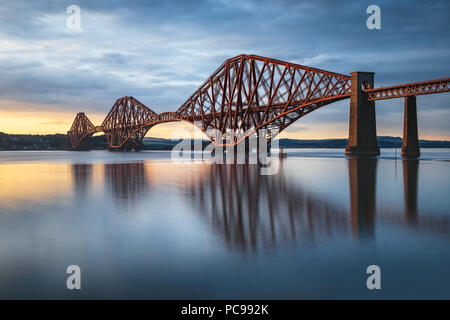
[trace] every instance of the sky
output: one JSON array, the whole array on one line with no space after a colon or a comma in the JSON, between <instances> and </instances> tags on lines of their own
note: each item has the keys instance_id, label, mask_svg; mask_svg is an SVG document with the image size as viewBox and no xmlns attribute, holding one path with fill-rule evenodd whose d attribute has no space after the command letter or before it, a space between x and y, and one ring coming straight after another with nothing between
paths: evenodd
<instances>
[{"instance_id":1,"label":"sky","mask_svg":"<svg viewBox=\"0 0 450 320\"><path fill-rule=\"evenodd\" d=\"M355 71L375 71L375 87L447 77L450 77L450 1L343 1L321 0L310 1L290 0L190 0L140 1L124 0L102 1L44 1L0 0L0 132L15 133L66 133L77 113L83 110L95 125L100 125L116 99L125 96L133 96L155 112L174 111L228 58L244 53L254 54L346 74ZM348 133L349 100L344 100L319 109L300 119L284 131L280 136L299 139L346 138ZM417 96L418 109L419 137L425 139L450 139L450 93ZM376 102L378 135L402 136L404 98ZM366 8L374 3L381 8L381 30L369 30L366 25L367 17ZM67 27L67 8L70 4L80 7L81 30L72 30ZM174 123L159 125L151 129L147 135L169 138L174 129L190 125Z\"/></svg>"}]
</instances>

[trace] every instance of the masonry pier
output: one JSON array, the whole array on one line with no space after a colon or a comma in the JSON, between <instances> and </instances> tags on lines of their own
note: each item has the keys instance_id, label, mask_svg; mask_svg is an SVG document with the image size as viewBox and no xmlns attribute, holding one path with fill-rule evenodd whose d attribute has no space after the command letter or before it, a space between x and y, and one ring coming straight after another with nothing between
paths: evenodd
<instances>
[{"instance_id":1,"label":"masonry pier","mask_svg":"<svg viewBox=\"0 0 450 320\"><path fill-rule=\"evenodd\" d=\"M369 101L367 93L363 91L363 85L366 84L373 88L374 84L374 72L351 72L351 83L350 110L348 143L345 150L345 155L354 155L375 156L381 154L377 144L375 106L375 101Z\"/></svg>"},{"instance_id":2,"label":"masonry pier","mask_svg":"<svg viewBox=\"0 0 450 320\"><path fill-rule=\"evenodd\" d=\"M404 117L403 140L401 153L403 157L412 158L416 158L420 156L420 152L418 136L417 114L416 101L416 96L405 96Z\"/></svg>"}]
</instances>

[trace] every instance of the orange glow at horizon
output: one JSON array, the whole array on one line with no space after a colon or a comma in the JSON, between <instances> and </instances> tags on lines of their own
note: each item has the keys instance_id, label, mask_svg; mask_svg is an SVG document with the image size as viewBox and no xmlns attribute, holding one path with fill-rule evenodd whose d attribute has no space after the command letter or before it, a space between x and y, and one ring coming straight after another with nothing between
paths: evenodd
<instances>
[{"instance_id":1,"label":"orange glow at horizon","mask_svg":"<svg viewBox=\"0 0 450 320\"><path fill-rule=\"evenodd\" d=\"M69 130L76 115L72 110L61 110L61 107L53 105L46 105L35 103L0 99L0 132L12 134L53 134L60 133L65 134ZM94 124L103 122L104 114L89 114L89 118Z\"/></svg>"},{"instance_id":2,"label":"orange glow at horizon","mask_svg":"<svg viewBox=\"0 0 450 320\"><path fill-rule=\"evenodd\" d=\"M56 106L25 102L8 100L0 100L0 132L12 134L65 134L69 130L77 113L70 110L61 110L61 107ZM348 132L348 123L314 123L308 122L306 118L302 123L296 123L289 127L279 134L278 138L303 139L307 140L322 139L338 139L347 138ZM208 139L199 129L186 122L181 121L179 122L165 123L157 125L151 128L145 137L150 137L170 139L180 131L186 130L190 136L199 139ZM419 139L438 140L450 140L450 136L446 135L441 135L428 131L419 133ZM85 113L94 125L100 125L106 116L106 112L100 113ZM385 135L402 137L402 127L395 130L378 130L378 135L381 136ZM1 109L4 105L9 107L5 110Z\"/></svg>"}]
</instances>

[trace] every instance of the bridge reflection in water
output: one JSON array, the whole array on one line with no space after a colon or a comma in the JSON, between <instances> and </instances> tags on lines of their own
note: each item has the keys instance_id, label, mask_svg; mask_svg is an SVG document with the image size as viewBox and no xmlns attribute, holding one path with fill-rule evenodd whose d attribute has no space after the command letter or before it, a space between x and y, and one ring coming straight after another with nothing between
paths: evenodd
<instances>
[{"instance_id":1,"label":"bridge reflection in water","mask_svg":"<svg viewBox=\"0 0 450 320\"><path fill-rule=\"evenodd\" d=\"M417 203L419 160L403 160L404 213L385 204L376 201L377 159L349 158L348 163L349 197L350 207L345 206L346 201L336 202L290 178L284 173L282 164L279 175L265 176L260 174L258 165L202 164L201 168L175 169L175 165L170 164L165 170L199 170L202 174L173 175L178 193L188 199L187 204L211 226L215 234L220 235L229 248L244 251L269 250L288 245L294 245L300 242L313 244L317 241L335 237L349 237L355 240L370 240L374 238L377 224L383 223L403 228L413 228L417 231L425 233L431 232L449 236L450 222L446 215L435 214L428 212L422 216L419 213ZM160 163L145 162L104 164L104 182L112 197L121 203L130 204L143 200L148 196L151 188L167 182L167 176L160 177ZM72 165L73 178L76 192L83 193L92 178L92 165Z\"/></svg>"},{"instance_id":2,"label":"bridge reflection in water","mask_svg":"<svg viewBox=\"0 0 450 320\"><path fill-rule=\"evenodd\" d=\"M81 199L85 198L88 195L90 186L92 185L93 177L93 164L72 164L72 172L74 184L74 191L78 196Z\"/></svg>"},{"instance_id":3,"label":"bridge reflection in water","mask_svg":"<svg viewBox=\"0 0 450 320\"><path fill-rule=\"evenodd\" d=\"M132 204L143 196L145 196L146 188L148 184L145 166L143 162L136 162L132 163L120 163L104 164L104 172L106 184L110 189L114 197L120 205L125 205Z\"/></svg>"},{"instance_id":4,"label":"bridge reflection in water","mask_svg":"<svg viewBox=\"0 0 450 320\"><path fill-rule=\"evenodd\" d=\"M197 201L197 208L202 211L203 216L211 221L214 230L222 235L230 247L245 250L250 249L254 250L261 246L265 248L273 248L282 244L294 243L299 240L313 242L316 236L323 233L329 235L339 232L347 232L349 228L345 214L336 214L337 208L333 208L331 203L327 203L321 197L316 197L303 188L287 183L285 175L264 176L260 174L260 168L255 165L212 165L206 180L199 184L191 185L192 198Z\"/></svg>"}]
</instances>

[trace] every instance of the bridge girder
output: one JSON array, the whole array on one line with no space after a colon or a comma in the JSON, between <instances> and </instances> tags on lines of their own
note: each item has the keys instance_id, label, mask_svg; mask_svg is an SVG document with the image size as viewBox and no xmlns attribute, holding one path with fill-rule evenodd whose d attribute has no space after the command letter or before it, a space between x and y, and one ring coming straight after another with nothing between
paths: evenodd
<instances>
[{"instance_id":1,"label":"bridge girder","mask_svg":"<svg viewBox=\"0 0 450 320\"><path fill-rule=\"evenodd\" d=\"M152 125L149 125L158 119L158 115L153 111L132 97L125 97L117 99L101 126L104 133L108 141L110 148L121 148L129 141L136 147L140 145L143 138Z\"/></svg>"},{"instance_id":2,"label":"bridge girder","mask_svg":"<svg viewBox=\"0 0 450 320\"><path fill-rule=\"evenodd\" d=\"M450 90L450 78L443 78L441 79L437 79L431 80L392 86L376 88L371 88L366 83L364 91L368 94L368 100L372 101L396 98L413 96L431 94L449 92Z\"/></svg>"},{"instance_id":3,"label":"bridge girder","mask_svg":"<svg viewBox=\"0 0 450 320\"><path fill-rule=\"evenodd\" d=\"M68 134L73 148L77 148L82 140L96 132L103 131L111 149L124 148L127 144L137 148L140 144L143 138L151 127L160 123L175 121L186 121L196 126L205 133L215 145L236 145L247 137L257 135L260 129L277 129L278 133L303 116L325 105L350 97L352 89L350 76L254 55L243 54L227 60L174 112L156 113L132 97L118 98L100 127L95 127L83 113L78 114ZM388 99L403 96L444 92L450 91L450 78L375 89L367 87L363 88L370 100ZM274 137L272 134L266 137L269 142Z\"/></svg>"},{"instance_id":4,"label":"bridge girder","mask_svg":"<svg viewBox=\"0 0 450 320\"><path fill-rule=\"evenodd\" d=\"M177 111L177 118L190 122L198 126L217 145L235 145L245 138L261 129L271 129L276 128L280 132L301 117L318 108L333 102L350 97L350 77L345 75L253 55L240 55L225 61L196 91Z\"/></svg>"},{"instance_id":5,"label":"bridge girder","mask_svg":"<svg viewBox=\"0 0 450 320\"><path fill-rule=\"evenodd\" d=\"M68 133L72 148L75 149L79 147L81 142L86 138L92 136L97 130L97 126L96 128L83 112L77 113L77 115Z\"/></svg>"}]
</instances>

